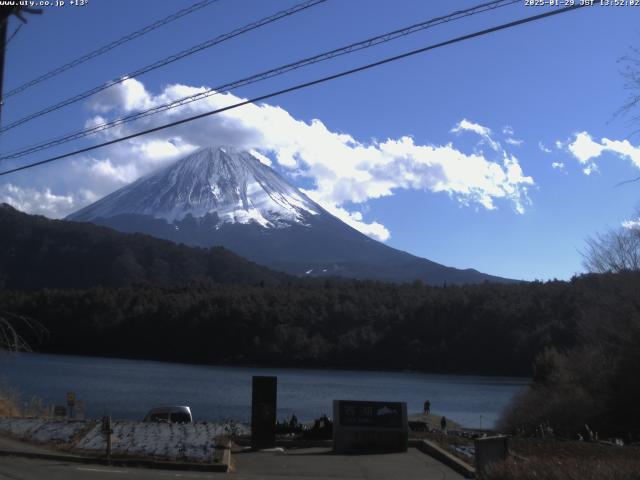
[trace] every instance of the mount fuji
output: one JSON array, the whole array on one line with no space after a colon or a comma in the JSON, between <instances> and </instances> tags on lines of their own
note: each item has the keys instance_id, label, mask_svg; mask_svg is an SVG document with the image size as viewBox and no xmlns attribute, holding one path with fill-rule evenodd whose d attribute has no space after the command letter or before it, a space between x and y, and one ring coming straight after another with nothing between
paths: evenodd
<instances>
[{"instance_id":1,"label":"mount fuji","mask_svg":"<svg viewBox=\"0 0 640 480\"><path fill-rule=\"evenodd\" d=\"M472 269L455 269L400 251L367 237L332 215L251 153L228 147L207 147L197 151L163 169L139 180L68 216L66 220L91 222L129 233L142 233L184 244L201 247L222 246L250 260L274 269L301 276L336 276L402 282L420 280L433 285L475 283L489 281L505 282L509 280L484 274Z\"/></svg>"}]
</instances>

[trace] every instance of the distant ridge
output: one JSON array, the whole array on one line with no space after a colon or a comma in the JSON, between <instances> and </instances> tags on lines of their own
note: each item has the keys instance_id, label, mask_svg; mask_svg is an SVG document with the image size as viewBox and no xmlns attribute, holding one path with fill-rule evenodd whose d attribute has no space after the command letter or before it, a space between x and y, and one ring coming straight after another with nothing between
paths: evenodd
<instances>
[{"instance_id":1,"label":"distant ridge","mask_svg":"<svg viewBox=\"0 0 640 480\"><path fill-rule=\"evenodd\" d=\"M96 286L123 286L135 284L171 285L199 281L223 283L264 284L278 284L285 281L288 277L246 260L223 248L202 249L189 247L143 235L129 235L99 226L48 219L44 217L25 214L6 204L0 205L0 288L33 290L44 288L86 288Z\"/></svg>"}]
</instances>

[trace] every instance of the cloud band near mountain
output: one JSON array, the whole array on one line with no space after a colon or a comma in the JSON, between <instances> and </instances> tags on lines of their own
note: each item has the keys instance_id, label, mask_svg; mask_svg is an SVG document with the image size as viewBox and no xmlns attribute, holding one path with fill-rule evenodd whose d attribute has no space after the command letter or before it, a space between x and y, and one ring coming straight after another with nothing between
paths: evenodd
<instances>
[{"instance_id":1,"label":"cloud band near mountain","mask_svg":"<svg viewBox=\"0 0 640 480\"><path fill-rule=\"evenodd\" d=\"M366 204L370 200L394 195L398 190L407 189L446 194L464 205L478 205L487 209L496 209L499 202L509 205L518 213L523 213L529 201L527 191L534 183L533 177L525 175L517 158L494 139L490 129L465 119L453 127L454 138L461 134L471 134L480 137L473 153L467 153L449 143L442 145L418 145L410 135L383 141L361 141L346 133L331 131L320 119L307 122L295 118L283 108L268 104L252 104L118 144L94 154L59 163L47 172L37 187L24 175L8 179L0 188L0 199L26 211L54 217L63 216L144 175L202 146L224 144L258 152L265 163L270 162L291 178L306 186L305 192L329 211L358 230L374 238L385 240L391 235L384 225L368 217ZM93 98L89 105L93 116L85 123L89 126L101 123L111 117L152 107L205 90L185 85L170 85L157 95L151 94L139 80L129 79ZM234 104L245 100L230 93L217 95L102 132L101 140L114 138L192 115Z\"/></svg>"}]
</instances>

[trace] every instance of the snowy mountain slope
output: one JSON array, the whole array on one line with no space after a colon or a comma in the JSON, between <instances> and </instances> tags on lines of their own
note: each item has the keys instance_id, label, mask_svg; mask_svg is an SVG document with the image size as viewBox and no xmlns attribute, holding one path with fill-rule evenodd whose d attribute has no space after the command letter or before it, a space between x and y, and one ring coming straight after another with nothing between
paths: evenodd
<instances>
[{"instance_id":1,"label":"snowy mountain slope","mask_svg":"<svg viewBox=\"0 0 640 480\"><path fill-rule=\"evenodd\" d=\"M225 147L210 147L198 151L152 175L142 178L69 216L68 220L87 221L130 233L144 233L179 243L200 247L223 246L248 259L271 268L302 276L326 276L335 275L355 278L402 282L418 279L431 284L457 284L507 280L470 269L462 270L449 267L395 249L367 237L330 214L289 183L275 171L250 154Z\"/></svg>"},{"instance_id":2,"label":"snowy mountain slope","mask_svg":"<svg viewBox=\"0 0 640 480\"><path fill-rule=\"evenodd\" d=\"M69 216L69 220L88 221L98 218L107 218L125 214L148 216L171 223L182 220L189 215L195 218L201 218L208 214L216 213L221 223L238 223L245 224L253 222L266 228L282 226L283 222L303 222L306 216L318 214L322 209L305 195L289 184L274 171L247 152L239 152L229 147L208 147L200 150L157 173L140 179L93 204Z\"/></svg>"}]
</instances>

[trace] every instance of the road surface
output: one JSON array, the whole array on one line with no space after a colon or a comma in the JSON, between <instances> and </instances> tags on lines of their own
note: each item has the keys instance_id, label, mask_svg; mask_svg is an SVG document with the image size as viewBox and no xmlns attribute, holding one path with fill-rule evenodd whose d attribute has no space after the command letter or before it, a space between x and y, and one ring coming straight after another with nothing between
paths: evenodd
<instances>
[{"instance_id":1,"label":"road surface","mask_svg":"<svg viewBox=\"0 0 640 480\"><path fill-rule=\"evenodd\" d=\"M237 453L232 457L237 471L230 473L217 473L161 470L141 468L124 468L75 463L66 461L39 460L16 457L0 457L0 480L78 480L82 479L97 480L153 480L190 479L267 480L290 480L297 478L312 480L358 479L375 480L389 479L418 480L457 480L463 478L452 470L428 456L414 449L402 454L368 455L331 455L324 449L305 449L303 450L292 450L285 453Z\"/></svg>"}]
</instances>

